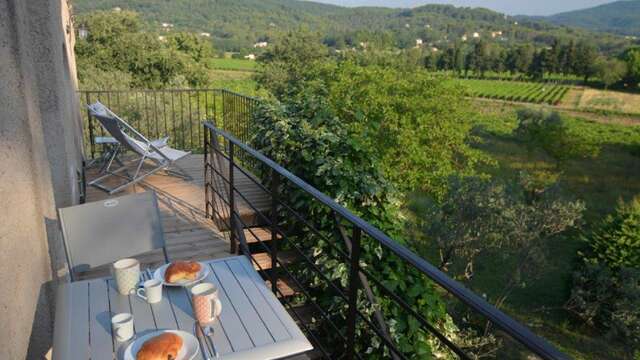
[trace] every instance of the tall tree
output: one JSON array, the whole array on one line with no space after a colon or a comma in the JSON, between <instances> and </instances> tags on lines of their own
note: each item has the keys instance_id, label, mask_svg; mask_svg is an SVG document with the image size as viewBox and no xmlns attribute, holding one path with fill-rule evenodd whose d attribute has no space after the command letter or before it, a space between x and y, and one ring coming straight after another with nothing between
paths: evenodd
<instances>
[{"instance_id":1,"label":"tall tree","mask_svg":"<svg viewBox=\"0 0 640 360\"><path fill-rule=\"evenodd\" d=\"M483 77L486 71L489 70L490 60L489 50L488 45L485 41L479 40L473 44L473 48L472 49L467 56L467 64L466 68L473 71Z\"/></svg>"},{"instance_id":2,"label":"tall tree","mask_svg":"<svg viewBox=\"0 0 640 360\"><path fill-rule=\"evenodd\" d=\"M615 59L607 59L601 56L596 63L597 74L598 78L602 81L605 86L605 91L610 86L622 80L627 74L627 64L621 60Z\"/></svg>"},{"instance_id":3,"label":"tall tree","mask_svg":"<svg viewBox=\"0 0 640 360\"><path fill-rule=\"evenodd\" d=\"M575 72L576 64L576 46L574 41L570 39L569 43L565 44L562 48L560 52L560 64L561 72L565 75L571 74Z\"/></svg>"},{"instance_id":4,"label":"tall tree","mask_svg":"<svg viewBox=\"0 0 640 360\"><path fill-rule=\"evenodd\" d=\"M535 53L529 67L527 71L527 75L533 79L538 80L542 80L547 69L547 62L548 52L546 49L542 49Z\"/></svg>"},{"instance_id":5,"label":"tall tree","mask_svg":"<svg viewBox=\"0 0 640 360\"><path fill-rule=\"evenodd\" d=\"M575 74L583 77L585 83L587 83L590 78L596 74L596 60L598 56L597 50L593 44L583 41L578 43L576 47L576 51L575 68L574 67Z\"/></svg>"},{"instance_id":6,"label":"tall tree","mask_svg":"<svg viewBox=\"0 0 640 360\"><path fill-rule=\"evenodd\" d=\"M637 86L640 82L640 47L633 47L627 50L626 50L622 57L623 61L625 61L627 66L627 75L625 79L630 85Z\"/></svg>"}]
</instances>

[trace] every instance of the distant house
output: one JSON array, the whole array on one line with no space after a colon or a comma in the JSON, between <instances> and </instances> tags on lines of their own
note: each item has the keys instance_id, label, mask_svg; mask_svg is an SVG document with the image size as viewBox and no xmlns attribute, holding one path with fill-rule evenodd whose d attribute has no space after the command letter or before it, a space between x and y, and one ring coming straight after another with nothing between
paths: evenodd
<instances>
[{"instance_id":1,"label":"distant house","mask_svg":"<svg viewBox=\"0 0 640 360\"><path fill-rule=\"evenodd\" d=\"M80 39L84 39L88 37L89 31L85 28L80 28L78 31L78 35Z\"/></svg>"},{"instance_id":2,"label":"distant house","mask_svg":"<svg viewBox=\"0 0 640 360\"><path fill-rule=\"evenodd\" d=\"M254 60L256 59L256 55L254 54L249 54L243 57L245 58L243 59Z\"/></svg>"},{"instance_id":3,"label":"distant house","mask_svg":"<svg viewBox=\"0 0 640 360\"><path fill-rule=\"evenodd\" d=\"M206 32L202 32L198 35L205 37L210 37L211 35L210 33Z\"/></svg>"},{"instance_id":4,"label":"distant house","mask_svg":"<svg viewBox=\"0 0 640 360\"><path fill-rule=\"evenodd\" d=\"M266 42L258 42L253 45L254 48L266 48L268 46L268 42L264 41Z\"/></svg>"},{"instance_id":5,"label":"distant house","mask_svg":"<svg viewBox=\"0 0 640 360\"><path fill-rule=\"evenodd\" d=\"M170 23L162 23L161 25L163 29L167 31L174 27L174 24Z\"/></svg>"},{"instance_id":6,"label":"distant house","mask_svg":"<svg viewBox=\"0 0 640 360\"><path fill-rule=\"evenodd\" d=\"M436 47L431 47L431 51L433 52L437 52L440 50Z\"/></svg>"},{"instance_id":7,"label":"distant house","mask_svg":"<svg viewBox=\"0 0 640 360\"><path fill-rule=\"evenodd\" d=\"M164 36L158 36L158 40L162 42L165 42L166 41L166 37Z\"/></svg>"},{"instance_id":8,"label":"distant house","mask_svg":"<svg viewBox=\"0 0 640 360\"><path fill-rule=\"evenodd\" d=\"M416 47L421 47L423 44L423 40L419 38L415 40L416 43Z\"/></svg>"},{"instance_id":9,"label":"distant house","mask_svg":"<svg viewBox=\"0 0 640 360\"><path fill-rule=\"evenodd\" d=\"M112 10L115 12L121 12L122 9L119 7L114 7Z\"/></svg>"},{"instance_id":10,"label":"distant house","mask_svg":"<svg viewBox=\"0 0 640 360\"><path fill-rule=\"evenodd\" d=\"M363 47L365 50L368 46L368 42L360 42L359 44L362 49Z\"/></svg>"},{"instance_id":11,"label":"distant house","mask_svg":"<svg viewBox=\"0 0 640 360\"><path fill-rule=\"evenodd\" d=\"M461 39L463 41L467 41L468 38L466 34L462 36Z\"/></svg>"},{"instance_id":12,"label":"distant house","mask_svg":"<svg viewBox=\"0 0 640 360\"><path fill-rule=\"evenodd\" d=\"M410 28L410 24L406 23L405 26L405 28Z\"/></svg>"},{"instance_id":13,"label":"distant house","mask_svg":"<svg viewBox=\"0 0 640 360\"><path fill-rule=\"evenodd\" d=\"M495 38L502 35L502 31L494 31L492 32L491 33L491 37L494 38Z\"/></svg>"},{"instance_id":14,"label":"distant house","mask_svg":"<svg viewBox=\"0 0 640 360\"><path fill-rule=\"evenodd\" d=\"M474 37L472 38L479 38L480 36L481 35L477 32L474 32L472 36Z\"/></svg>"}]
</instances>

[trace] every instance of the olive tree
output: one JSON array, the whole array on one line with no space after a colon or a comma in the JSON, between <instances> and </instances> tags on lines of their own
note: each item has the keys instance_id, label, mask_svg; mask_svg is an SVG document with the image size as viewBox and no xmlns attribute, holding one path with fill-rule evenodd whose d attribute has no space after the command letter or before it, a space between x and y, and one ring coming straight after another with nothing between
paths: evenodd
<instances>
[{"instance_id":1,"label":"olive tree","mask_svg":"<svg viewBox=\"0 0 640 360\"><path fill-rule=\"evenodd\" d=\"M452 179L449 191L442 201L431 198L423 198L412 203L410 209L417 222L418 230L423 234L411 245L426 257L431 245L435 244L440 254L440 269L447 271L453 276L466 281L473 277L473 266L478 254L484 251L497 250L504 256L515 260L512 268L503 270L511 274L499 293L495 296L494 303L496 307L501 308L515 288L522 284L522 279L534 279L544 263L547 241L576 226L580 220L585 206L581 201L571 201L564 199L557 184L540 189L530 189L523 185L527 177L523 176L520 182L508 183L477 178Z\"/></svg>"}]
</instances>

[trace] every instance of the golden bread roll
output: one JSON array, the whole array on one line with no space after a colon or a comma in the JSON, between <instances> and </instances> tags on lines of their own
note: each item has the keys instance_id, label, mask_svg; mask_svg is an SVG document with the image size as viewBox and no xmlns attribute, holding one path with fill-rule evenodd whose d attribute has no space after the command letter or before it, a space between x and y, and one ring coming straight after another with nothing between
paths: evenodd
<instances>
[{"instance_id":1,"label":"golden bread roll","mask_svg":"<svg viewBox=\"0 0 640 360\"><path fill-rule=\"evenodd\" d=\"M167 332L146 341L136 355L136 360L176 360L179 352L183 344L182 338L176 334Z\"/></svg>"},{"instance_id":2,"label":"golden bread roll","mask_svg":"<svg viewBox=\"0 0 640 360\"><path fill-rule=\"evenodd\" d=\"M167 268L165 272L165 281L169 283L174 283L181 280L192 280L196 279L201 269L201 265L197 262L193 261L177 261L170 264Z\"/></svg>"}]
</instances>

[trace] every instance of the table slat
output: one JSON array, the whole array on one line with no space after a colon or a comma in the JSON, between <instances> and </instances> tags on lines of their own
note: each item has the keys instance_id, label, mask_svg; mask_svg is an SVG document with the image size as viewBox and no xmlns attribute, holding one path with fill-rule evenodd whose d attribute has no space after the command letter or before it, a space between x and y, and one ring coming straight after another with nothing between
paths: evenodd
<instances>
[{"instance_id":1,"label":"table slat","mask_svg":"<svg viewBox=\"0 0 640 360\"><path fill-rule=\"evenodd\" d=\"M148 330L156 330L156 325L151 309L150 305L144 300L136 295L130 295L129 299L131 306L134 319L134 324L136 331L138 335Z\"/></svg>"},{"instance_id":2,"label":"table slat","mask_svg":"<svg viewBox=\"0 0 640 360\"><path fill-rule=\"evenodd\" d=\"M119 294L116 287L115 280L109 279L107 283L110 307L112 316L121 313L132 313L131 309L128 296L126 296ZM112 336L112 340L114 348L116 354L116 358L121 355L131 341L123 342L118 342L115 336ZM134 331L135 329L135 320L134 322Z\"/></svg>"},{"instance_id":3,"label":"table slat","mask_svg":"<svg viewBox=\"0 0 640 360\"><path fill-rule=\"evenodd\" d=\"M151 305L152 312L156 322L156 327L159 329L177 329L177 322L173 312L172 307L169 300L168 294L168 290L165 286L163 289L163 294L162 301Z\"/></svg>"},{"instance_id":4,"label":"table slat","mask_svg":"<svg viewBox=\"0 0 640 360\"><path fill-rule=\"evenodd\" d=\"M194 335L194 328L195 320L193 317L193 313L191 305L187 295L187 290L177 286L176 288L168 289L167 293L168 293L177 322L179 329ZM195 359L203 360L202 354L198 353Z\"/></svg>"},{"instance_id":5,"label":"table slat","mask_svg":"<svg viewBox=\"0 0 640 360\"><path fill-rule=\"evenodd\" d=\"M210 264L211 271L206 279L206 281L214 284L218 289L218 293L222 306L222 311L218 321L215 322L213 339L217 352L221 355L242 349L248 349L253 346L247 333L242 326L239 318L233 309L226 295L214 273Z\"/></svg>"},{"instance_id":6,"label":"table slat","mask_svg":"<svg viewBox=\"0 0 640 360\"><path fill-rule=\"evenodd\" d=\"M90 331L90 358L93 360L108 360L113 359L113 346L111 330L111 314L109 308L107 282L103 279L89 281L89 309Z\"/></svg>"},{"instance_id":7,"label":"table slat","mask_svg":"<svg viewBox=\"0 0 640 360\"><path fill-rule=\"evenodd\" d=\"M236 259L232 259L226 262L238 282L260 317L267 326L269 332L276 342L279 341L290 339L291 335L287 330L278 316L274 312L272 305L267 302L263 294L260 292L245 268L243 266L241 262ZM255 273L255 270L251 269L250 271Z\"/></svg>"},{"instance_id":8,"label":"table slat","mask_svg":"<svg viewBox=\"0 0 640 360\"><path fill-rule=\"evenodd\" d=\"M78 286L71 286L72 308L73 313L70 319L71 323L70 330L71 345L72 345L70 354L72 359L89 359L89 324L88 297L89 286L87 283L83 283Z\"/></svg>"},{"instance_id":9,"label":"table slat","mask_svg":"<svg viewBox=\"0 0 640 360\"><path fill-rule=\"evenodd\" d=\"M267 329L254 308L247 298L239 284L231 272L226 262L214 263L212 268L226 294L229 299L233 309L238 315L244 327L250 336L254 346L259 346L269 344L275 341Z\"/></svg>"},{"instance_id":10,"label":"table slat","mask_svg":"<svg viewBox=\"0 0 640 360\"><path fill-rule=\"evenodd\" d=\"M244 257L239 260L247 272L253 280L259 290L263 295L272 305L274 312L280 319L293 338L306 339L305 335L281 303L277 299L271 291L265 284L264 281L254 269L250 261Z\"/></svg>"}]
</instances>

